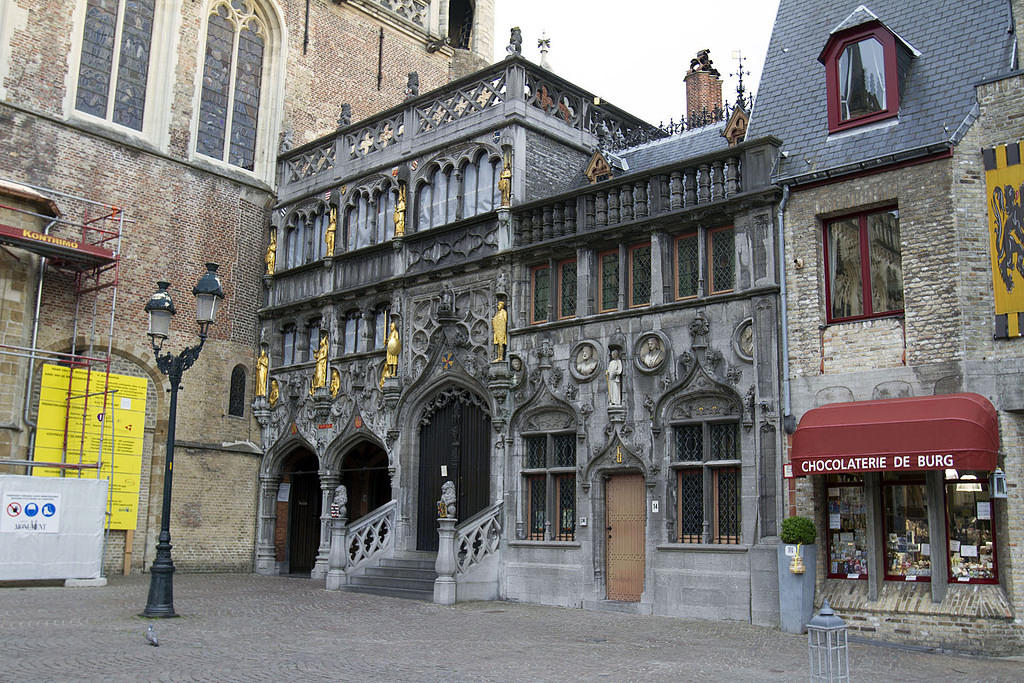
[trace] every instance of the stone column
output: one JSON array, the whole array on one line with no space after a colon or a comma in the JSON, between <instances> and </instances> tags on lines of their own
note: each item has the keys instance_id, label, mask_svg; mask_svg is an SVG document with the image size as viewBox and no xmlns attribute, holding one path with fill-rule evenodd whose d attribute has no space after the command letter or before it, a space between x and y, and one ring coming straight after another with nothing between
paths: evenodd
<instances>
[{"instance_id":1,"label":"stone column","mask_svg":"<svg viewBox=\"0 0 1024 683\"><path fill-rule=\"evenodd\" d=\"M339 476L322 470L319 474L322 495L321 512L320 542L314 567L311 572L311 579L322 579L326 577L329 565L329 557L331 546L331 527L330 506L333 500L334 491L340 480Z\"/></svg>"},{"instance_id":2,"label":"stone column","mask_svg":"<svg viewBox=\"0 0 1024 683\"><path fill-rule=\"evenodd\" d=\"M454 517L438 518L438 525L439 544L435 566L438 576L435 580L433 601L438 604L449 605L456 603L456 582L454 577L456 569L455 552L455 526L458 520Z\"/></svg>"},{"instance_id":3,"label":"stone column","mask_svg":"<svg viewBox=\"0 0 1024 683\"><path fill-rule=\"evenodd\" d=\"M338 590L348 583L345 571L348 559L347 548L347 518L345 514L331 520L331 544L329 554L329 567L326 577L326 590Z\"/></svg>"},{"instance_id":4,"label":"stone column","mask_svg":"<svg viewBox=\"0 0 1024 683\"><path fill-rule=\"evenodd\" d=\"M275 531L276 523L276 498L281 480L281 476L260 474L259 518L256 548L256 573L264 575L274 575L278 573L276 558Z\"/></svg>"}]
</instances>

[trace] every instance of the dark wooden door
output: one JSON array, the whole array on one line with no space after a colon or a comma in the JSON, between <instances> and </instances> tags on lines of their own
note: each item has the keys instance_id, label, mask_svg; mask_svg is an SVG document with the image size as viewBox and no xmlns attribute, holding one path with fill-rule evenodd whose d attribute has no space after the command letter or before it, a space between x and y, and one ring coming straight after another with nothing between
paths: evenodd
<instances>
[{"instance_id":1,"label":"dark wooden door","mask_svg":"<svg viewBox=\"0 0 1024 683\"><path fill-rule=\"evenodd\" d=\"M468 519L488 505L489 500L490 430L489 413L467 392L455 392L425 417L420 429L420 447L417 534L417 550L437 551L437 502L440 498L442 481L448 480L456 481L457 515L460 520ZM448 476L442 476L442 466L446 467Z\"/></svg>"},{"instance_id":2,"label":"dark wooden door","mask_svg":"<svg viewBox=\"0 0 1024 683\"><path fill-rule=\"evenodd\" d=\"M320 540L321 493L318 475L314 472L300 472L292 475L289 502L289 572L294 573L309 573L314 566Z\"/></svg>"},{"instance_id":3,"label":"dark wooden door","mask_svg":"<svg viewBox=\"0 0 1024 683\"><path fill-rule=\"evenodd\" d=\"M607 580L606 591L608 600L639 601L644 587L645 549L645 523L646 503L643 477L637 473L609 476L606 485L606 572Z\"/></svg>"}]
</instances>

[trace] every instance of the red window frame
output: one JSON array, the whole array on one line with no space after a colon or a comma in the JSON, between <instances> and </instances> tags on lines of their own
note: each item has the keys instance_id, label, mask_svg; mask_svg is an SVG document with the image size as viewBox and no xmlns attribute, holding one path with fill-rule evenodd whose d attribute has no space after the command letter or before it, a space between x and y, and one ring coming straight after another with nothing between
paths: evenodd
<instances>
[{"instance_id":1,"label":"red window frame","mask_svg":"<svg viewBox=\"0 0 1024 683\"><path fill-rule=\"evenodd\" d=\"M895 35L879 22L875 21L848 29L831 37L818 59L825 65L828 122L829 132L834 133L897 116L899 109L899 91ZM886 107L881 110L846 120L841 119L839 79L839 63L841 55L849 46L870 38L877 40L882 46L884 63Z\"/></svg>"},{"instance_id":2,"label":"red window frame","mask_svg":"<svg viewBox=\"0 0 1024 683\"><path fill-rule=\"evenodd\" d=\"M826 318L829 323L841 322L898 315L904 312L905 308L877 312L873 311L872 283L869 242L867 235L867 216L892 211L898 212L898 206L886 206L831 218L822 222L822 240L826 305ZM859 236L862 304L864 312L858 315L833 317L831 267L829 259L829 228L833 223L857 218L860 232Z\"/></svg>"}]
</instances>

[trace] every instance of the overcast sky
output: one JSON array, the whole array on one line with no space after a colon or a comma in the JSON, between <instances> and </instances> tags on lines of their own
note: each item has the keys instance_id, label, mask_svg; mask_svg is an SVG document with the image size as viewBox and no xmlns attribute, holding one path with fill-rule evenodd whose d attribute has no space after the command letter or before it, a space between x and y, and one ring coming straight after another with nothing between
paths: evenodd
<instances>
[{"instance_id":1,"label":"overcast sky","mask_svg":"<svg viewBox=\"0 0 1024 683\"><path fill-rule=\"evenodd\" d=\"M609 0L496 0L495 37L495 60L503 58L512 26L520 26L523 37L523 56L539 64L538 40L544 30L552 42L548 59L553 72L652 124L679 118L684 111L684 75L697 51L708 48L715 66L722 74L724 100L735 101L737 63L731 54L740 49L746 60L744 84L756 90L778 4L777 0L736 0L729 2L682 0L630 0L622 3Z\"/></svg>"}]
</instances>

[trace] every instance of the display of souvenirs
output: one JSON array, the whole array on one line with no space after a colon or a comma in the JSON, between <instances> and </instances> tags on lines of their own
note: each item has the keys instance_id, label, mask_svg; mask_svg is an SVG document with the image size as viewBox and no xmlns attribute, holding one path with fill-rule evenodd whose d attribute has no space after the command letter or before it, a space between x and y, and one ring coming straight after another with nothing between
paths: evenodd
<instances>
[{"instance_id":1,"label":"display of souvenirs","mask_svg":"<svg viewBox=\"0 0 1024 683\"><path fill-rule=\"evenodd\" d=\"M954 581L967 582L974 580L995 580L994 547L992 536L991 503L988 496L987 487L973 482L972 485L957 484L947 488L949 527L950 575Z\"/></svg>"},{"instance_id":2,"label":"display of souvenirs","mask_svg":"<svg viewBox=\"0 0 1024 683\"><path fill-rule=\"evenodd\" d=\"M931 560L925 487L921 485L893 485L884 487L885 505L885 521L887 533L886 554L888 576L901 577L911 581L931 576Z\"/></svg>"},{"instance_id":3,"label":"display of souvenirs","mask_svg":"<svg viewBox=\"0 0 1024 683\"><path fill-rule=\"evenodd\" d=\"M830 567L829 575L849 578L866 578L868 573L866 537L866 523L863 487L858 486L829 487L828 494L828 511Z\"/></svg>"}]
</instances>

